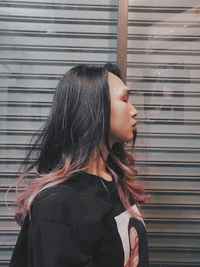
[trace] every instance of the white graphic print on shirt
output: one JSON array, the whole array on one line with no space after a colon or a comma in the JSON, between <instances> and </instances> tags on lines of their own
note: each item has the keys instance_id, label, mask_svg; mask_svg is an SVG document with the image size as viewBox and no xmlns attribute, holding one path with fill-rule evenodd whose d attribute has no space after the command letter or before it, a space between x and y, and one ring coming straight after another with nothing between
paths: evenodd
<instances>
[{"instance_id":1,"label":"white graphic print on shirt","mask_svg":"<svg viewBox=\"0 0 200 267\"><path fill-rule=\"evenodd\" d=\"M133 230L129 229L129 224L131 216L130 215L127 211L124 211L124 212L115 217L116 222L118 231L122 242L124 253L124 266L126 266L129 261L131 254L131 244L130 240L131 232L136 232L136 229L133 227L131 227L132 229ZM136 205L136 204L132 206L132 209L137 216L138 214L137 219L141 218L140 219L144 225L145 227L144 221L143 221L140 213ZM131 264L131 262L130 261L130 265L127 266L136 266L138 265ZM129 232L130 230L130 234ZM136 256L135 258L137 258Z\"/></svg>"}]
</instances>

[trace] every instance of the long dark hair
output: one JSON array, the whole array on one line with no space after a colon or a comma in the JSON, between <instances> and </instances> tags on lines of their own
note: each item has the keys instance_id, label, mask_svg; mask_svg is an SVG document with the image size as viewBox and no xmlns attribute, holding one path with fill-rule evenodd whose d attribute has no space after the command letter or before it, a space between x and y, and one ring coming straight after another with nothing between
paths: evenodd
<instances>
[{"instance_id":1,"label":"long dark hair","mask_svg":"<svg viewBox=\"0 0 200 267\"><path fill-rule=\"evenodd\" d=\"M110 147L109 142L110 116L110 98L108 80L108 71L121 78L120 71L116 65L109 63L104 65L87 65L83 64L75 66L64 75L58 84L53 101L51 111L49 117L37 139L31 147L25 161L26 168L18 180L17 185L17 190L23 179L31 174L35 176L28 184L26 190L17 199L18 210L16 214L16 219L19 224L22 224L25 214L30 211L31 204L37 194L44 189L60 183L71 177L75 173L85 170L89 163L94 150L98 148L97 158L102 156L101 151L104 144L108 148L109 154L106 164L107 171L111 173L117 185L120 198L126 208L130 207L130 196L134 196L137 201L145 201L145 196L143 190L140 186L134 184L133 181L136 172L134 168L134 160L133 155L126 152L123 143L117 143Z\"/></svg>"}]
</instances>

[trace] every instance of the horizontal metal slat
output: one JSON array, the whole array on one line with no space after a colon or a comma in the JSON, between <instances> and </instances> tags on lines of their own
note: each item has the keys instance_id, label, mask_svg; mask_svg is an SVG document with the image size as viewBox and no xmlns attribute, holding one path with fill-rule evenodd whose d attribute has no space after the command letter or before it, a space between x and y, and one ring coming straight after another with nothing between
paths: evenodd
<instances>
[{"instance_id":1,"label":"horizontal metal slat","mask_svg":"<svg viewBox=\"0 0 200 267\"><path fill-rule=\"evenodd\" d=\"M0 44L11 44L9 43L20 45L34 45L39 46L44 45L48 46L51 43L52 46L58 46L62 44L64 46L69 46L78 47L80 46L80 42L77 42L77 38L72 38L58 37L60 38L49 36L51 37L46 37L45 33L40 39L40 37L36 38L31 38L28 36L15 36L13 39L13 36L9 36L3 35L0 40ZM117 39L98 39L98 41L94 38L86 36L82 36L81 38L81 46L84 47L117 47ZM74 62L80 63L79 59L75 57L71 60L72 64ZM63 60L58 61L55 57L54 61L57 62L63 62ZM23 62L23 57L20 57L22 58L18 60L19 64L22 60ZM66 62L68 61L70 65L70 60L66 60ZM10 59L10 61L14 62L14 60ZM87 60L86 59L85 63L89 61ZM29 61L27 61L28 65ZM45 63L48 64L48 62Z\"/></svg>"},{"instance_id":2,"label":"horizontal metal slat","mask_svg":"<svg viewBox=\"0 0 200 267\"><path fill-rule=\"evenodd\" d=\"M7 0L6 2L2 1L0 2L0 6L3 7L28 8L49 9L53 9L60 10L58 9L65 10L74 10L74 9L78 10L82 10L97 11L95 10L104 11L117 11L117 7L116 3L112 5L111 4L107 5L100 5L96 3L95 3L91 5L87 4L83 4L79 3L80 4L64 3L65 2L60 3L55 1L54 3L50 2L38 2L18 1L11 1Z\"/></svg>"},{"instance_id":3,"label":"horizontal metal slat","mask_svg":"<svg viewBox=\"0 0 200 267\"><path fill-rule=\"evenodd\" d=\"M53 46L47 45L49 46L28 45L6 45L0 44L0 48L3 52L3 50L20 51L37 51L56 52L74 52L74 53L78 52L82 53L86 52L93 53L116 53L116 48L112 47L104 48L106 47L83 47L81 46L77 47L61 46Z\"/></svg>"},{"instance_id":4,"label":"horizontal metal slat","mask_svg":"<svg viewBox=\"0 0 200 267\"><path fill-rule=\"evenodd\" d=\"M97 18L99 19L91 18L79 18L61 17L54 17L53 20L53 24L71 24L90 25L115 25L117 24L117 20L115 19L109 18L111 19L107 19ZM14 16L10 14L5 14L7 15L1 15L0 20L0 21L13 22L24 22L29 23L27 22L42 23L52 23L52 18L51 16L47 17L30 16L22 15L18 15Z\"/></svg>"},{"instance_id":5,"label":"horizontal metal slat","mask_svg":"<svg viewBox=\"0 0 200 267\"><path fill-rule=\"evenodd\" d=\"M200 38L197 32L195 35L186 35L182 34L178 35L166 34L154 34L151 38L157 41L171 41L169 42L178 41L188 42L197 41L195 42L199 41ZM148 41L149 39L149 34L141 34L129 33L128 38L128 40L141 40Z\"/></svg>"},{"instance_id":6,"label":"horizontal metal slat","mask_svg":"<svg viewBox=\"0 0 200 267\"><path fill-rule=\"evenodd\" d=\"M150 55L176 55L174 56L180 55L195 56L199 56L200 54L200 50L194 50L172 49L167 49L165 50L161 48L156 48L152 49L152 48L147 49L143 48L128 48L127 52L131 54L145 54L143 53Z\"/></svg>"},{"instance_id":7,"label":"horizontal metal slat","mask_svg":"<svg viewBox=\"0 0 200 267\"><path fill-rule=\"evenodd\" d=\"M169 82L172 83L178 83L185 84L189 83L194 84L198 84L200 83L200 79L199 78L183 77L170 77L150 76L129 76L128 81L131 82L138 82L140 81L144 83L147 82L164 83L171 81Z\"/></svg>"},{"instance_id":8,"label":"horizontal metal slat","mask_svg":"<svg viewBox=\"0 0 200 267\"><path fill-rule=\"evenodd\" d=\"M152 259L150 265L152 267L161 267L159 266L166 267L178 267L176 266L187 267L198 266L200 265L200 261L196 262L197 263L193 262L181 262L173 261L171 262L167 261L169 262L165 261L163 264L163 261L156 261L154 257L153 261Z\"/></svg>"},{"instance_id":9,"label":"horizontal metal slat","mask_svg":"<svg viewBox=\"0 0 200 267\"><path fill-rule=\"evenodd\" d=\"M143 39L134 40L128 39L128 48L136 48L140 47L141 48L145 48L150 49L148 48L154 49L158 49L162 48L163 50L179 48L182 49L189 49L193 50L199 49L199 43L194 41L191 47L191 43L186 41L182 41L180 42L178 38L177 41L174 37L172 42L171 38L164 41L156 38L151 38L150 40L146 41ZM175 63L179 64L183 64L183 61L178 61ZM150 45L147 46L147 42L150 41ZM166 28L163 28L163 32L164 30ZM152 62L154 61L152 57ZM193 64L192 62L189 64ZM132 64L132 62L129 63ZM138 61L140 61L139 59ZM186 63L185 61L184 63Z\"/></svg>"},{"instance_id":10,"label":"horizontal metal slat","mask_svg":"<svg viewBox=\"0 0 200 267\"><path fill-rule=\"evenodd\" d=\"M42 3L45 3L50 4L48 3L55 4L62 4L66 5L66 4L77 5L81 4L82 5L94 5L92 6L98 5L98 6L102 5L117 6L117 0L112 0L112 2L109 1L111 0L102 0L97 2L99 3L94 3L94 1L92 0L84 0L84 2L81 0L74 0L72 4L71 0L50 0L52 1L46 0L42 0ZM9 0L12 5L12 2L16 3L20 2L21 4L22 0ZM34 3L41 3L41 1L39 0L34 0ZM26 0L26 3L30 3L29 2L33 3L33 0Z\"/></svg>"},{"instance_id":11,"label":"horizontal metal slat","mask_svg":"<svg viewBox=\"0 0 200 267\"><path fill-rule=\"evenodd\" d=\"M62 37L69 38L74 38L79 39L86 38L105 39L116 39L117 37L116 33L94 33L86 32L82 33L80 32L76 33L66 32L49 32L49 33L42 31L37 30L37 31L16 30L6 30L0 29L0 34L3 36L26 36L35 38L36 37L54 37L58 38Z\"/></svg>"},{"instance_id":12,"label":"horizontal metal slat","mask_svg":"<svg viewBox=\"0 0 200 267\"><path fill-rule=\"evenodd\" d=\"M184 27L184 25L187 25L187 28L198 28L198 22L194 21L187 21L187 24L184 20L182 21L171 20L169 21L164 21L156 20L154 17L154 20L140 20L130 19L128 23L128 26L131 27L137 27L135 26L142 27L151 27L149 26L158 27L156 26L161 27L161 26L165 28L166 27L171 27L175 28Z\"/></svg>"},{"instance_id":13,"label":"horizontal metal slat","mask_svg":"<svg viewBox=\"0 0 200 267\"><path fill-rule=\"evenodd\" d=\"M159 63L151 61L153 62L136 62L132 61L134 62L129 62L127 66L128 67L128 71L132 72L132 69L138 68L143 69L147 69L147 68L152 70L153 69L169 70L173 69L176 70L176 69L185 70L185 69L188 70L195 69L199 70L200 68L200 64L196 63L197 64L190 63L192 64L186 63L180 63L176 62L168 64L165 62L161 62Z\"/></svg>"},{"instance_id":14,"label":"horizontal metal slat","mask_svg":"<svg viewBox=\"0 0 200 267\"><path fill-rule=\"evenodd\" d=\"M195 10L191 9L191 10L189 9L194 6L191 5L179 6L172 6L167 3L167 6L165 3L165 6L157 5L154 2L152 5L148 5L147 3L144 5L138 5L134 3L132 6L130 2L129 8L129 12L155 12L160 14L163 13L182 13L182 12L187 10L187 12L195 12Z\"/></svg>"}]
</instances>

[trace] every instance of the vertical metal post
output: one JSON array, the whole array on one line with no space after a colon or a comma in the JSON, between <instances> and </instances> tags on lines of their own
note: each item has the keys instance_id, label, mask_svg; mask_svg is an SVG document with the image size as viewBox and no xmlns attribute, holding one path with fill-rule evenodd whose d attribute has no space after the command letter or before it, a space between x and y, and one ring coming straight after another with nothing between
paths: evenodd
<instances>
[{"instance_id":1,"label":"vertical metal post","mask_svg":"<svg viewBox=\"0 0 200 267\"><path fill-rule=\"evenodd\" d=\"M118 5L118 31L117 50L117 64L120 69L122 74L122 78L124 82L125 83L126 83L127 73L127 48L128 28L128 0L119 0Z\"/></svg>"}]
</instances>

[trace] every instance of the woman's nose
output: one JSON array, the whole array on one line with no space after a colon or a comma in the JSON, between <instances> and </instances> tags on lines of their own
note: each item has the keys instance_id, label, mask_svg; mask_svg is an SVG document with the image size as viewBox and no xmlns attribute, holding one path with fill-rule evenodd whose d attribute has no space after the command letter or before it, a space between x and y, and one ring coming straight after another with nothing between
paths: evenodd
<instances>
[{"instance_id":1,"label":"woman's nose","mask_svg":"<svg viewBox=\"0 0 200 267\"><path fill-rule=\"evenodd\" d=\"M131 104L131 109L130 113L132 117L136 117L138 113L136 108L132 105Z\"/></svg>"}]
</instances>

